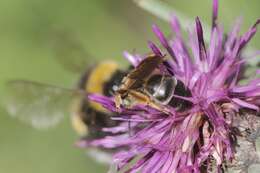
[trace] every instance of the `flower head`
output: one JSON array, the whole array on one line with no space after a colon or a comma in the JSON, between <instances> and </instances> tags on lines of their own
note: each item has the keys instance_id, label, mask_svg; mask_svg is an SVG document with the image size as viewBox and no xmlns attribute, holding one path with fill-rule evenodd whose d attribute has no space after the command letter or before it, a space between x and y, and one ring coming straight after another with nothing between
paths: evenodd
<instances>
[{"instance_id":1,"label":"flower head","mask_svg":"<svg viewBox=\"0 0 260 173\"><path fill-rule=\"evenodd\" d=\"M182 36L179 22L177 18L173 16L170 24L175 37L167 39L158 27L154 24L153 29L165 51L163 51L153 43L149 41L149 46L152 52L160 57L164 55L171 58L166 59L162 66L161 73L166 73L171 76L182 82L190 92L190 96L182 96L174 95L173 97L190 102L192 105L182 112L172 107L169 114L142 104L137 105L131 109L122 108L121 114L112 118L121 122L118 126L110 128L102 129L113 134L104 138L91 141L84 141L86 146L94 146L106 148L120 148L120 152L117 152L114 157L116 163L119 169L127 169L126 172L136 172L139 170L144 173L163 172L161 173L184 172L203 172L215 168L219 170L222 169L226 162L231 162L235 154L234 146L235 136L231 120L238 116L241 109L249 109L256 112L259 111L260 99L260 79L255 79L245 85L239 85L238 83L243 76L243 68L246 62L242 56L242 52L247 44L256 33L260 19L243 35L239 35L239 22L235 25L230 33L225 35L222 28L218 23L217 19L218 9L218 0L213 0L213 8L212 27L210 41L207 45L204 40L203 29L200 19L197 17L195 21L195 29L189 32L189 39L186 43ZM89 98L101 104L110 111L117 112L113 98L97 95L91 95ZM143 58L125 53L126 57L135 67ZM134 159L134 163L128 169L126 168ZM165 105L168 107L172 105Z\"/></svg>"}]
</instances>

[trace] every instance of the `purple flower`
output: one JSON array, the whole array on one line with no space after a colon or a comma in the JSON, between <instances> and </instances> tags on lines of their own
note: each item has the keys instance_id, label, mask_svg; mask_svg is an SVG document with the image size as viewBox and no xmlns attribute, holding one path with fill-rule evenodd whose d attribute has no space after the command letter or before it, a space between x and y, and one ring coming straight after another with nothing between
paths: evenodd
<instances>
[{"instance_id":1,"label":"purple flower","mask_svg":"<svg viewBox=\"0 0 260 173\"><path fill-rule=\"evenodd\" d=\"M218 23L217 19L218 9L218 0L213 0L213 11L211 36L209 44L204 43L203 28L198 16L195 21L195 30L189 32L189 39L187 42L183 39L179 23L177 17L172 17L171 28L175 36L168 40L155 24L152 29L165 49L164 53L153 43L149 41L149 46L153 52L159 56L166 54L169 58L163 63L163 68L171 75L180 80L191 93L190 97L174 96L180 99L186 100L192 103L192 107L184 111L179 111L172 108L171 113L167 114L146 105L138 105L130 109L123 109L120 115L112 118L121 122L118 126L110 128L102 129L113 134L104 138L91 141L83 141L82 146L93 146L110 149L117 148L121 150L114 155L114 160L119 170L125 170L125 172L136 172L141 170L142 173L154 173L159 172L163 173L184 172L206 172L213 167L218 170L222 169L223 165L227 162L232 162L235 154L234 145L235 138L232 126L232 119L239 115L241 109L249 109L256 112L259 111L260 99L260 79L255 79L245 85L238 84L241 78L245 64L245 59L242 59L242 52L247 44L255 34L260 20L258 20L244 35L239 35L239 22L235 25L230 33L225 37L222 27ZM114 99L98 95L91 95L89 98L99 103L112 112L116 112ZM141 61L142 57L132 55L126 52L124 56L135 66Z\"/></svg>"}]
</instances>

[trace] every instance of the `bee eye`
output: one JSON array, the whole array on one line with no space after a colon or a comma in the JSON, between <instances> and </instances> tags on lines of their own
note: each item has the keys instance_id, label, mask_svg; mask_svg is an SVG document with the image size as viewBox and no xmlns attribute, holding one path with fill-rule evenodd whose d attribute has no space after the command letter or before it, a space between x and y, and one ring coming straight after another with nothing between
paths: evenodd
<instances>
[{"instance_id":1,"label":"bee eye","mask_svg":"<svg viewBox=\"0 0 260 173\"><path fill-rule=\"evenodd\" d=\"M154 99L162 104L168 104L173 96L174 91L177 84L177 80L174 78L170 76L157 75L153 75L148 81L146 87L146 91L147 91L149 95L151 95Z\"/></svg>"}]
</instances>

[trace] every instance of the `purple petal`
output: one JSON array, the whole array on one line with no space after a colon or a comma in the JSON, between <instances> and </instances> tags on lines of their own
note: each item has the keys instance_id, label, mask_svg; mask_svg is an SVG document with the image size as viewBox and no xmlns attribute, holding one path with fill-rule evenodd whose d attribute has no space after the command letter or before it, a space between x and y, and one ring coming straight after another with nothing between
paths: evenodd
<instances>
[{"instance_id":1,"label":"purple petal","mask_svg":"<svg viewBox=\"0 0 260 173\"><path fill-rule=\"evenodd\" d=\"M217 24L215 23L217 23L216 20L217 22L218 12L218 0L213 0L213 7L212 22L212 28L215 28Z\"/></svg>"},{"instance_id":2,"label":"purple petal","mask_svg":"<svg viewBox=\"0 0 260 173\"><path fill-rule=\"evenodd\" d=\"M205 61L207 55L206 54L206 49L204 41L203 32L202 26L200 21L199 17L196 17L196 24L197 34L199 46L200 55L200 59L201 61Z\"/></svg>"},{"instance_id":3,"label":"purple petal","mask_svg":"<svg viewBox=\"0 0 260 173\"><path fill-rule=\"evenodd\" d=\"M171 171L170 168L172 164L174 156L175 155L171 152L169 152L169 154L168 158L165 163L161 170L162 173L167 173Z\"/></svg>"},{"instance_id":4,"label":"purple petal","mask_svg":"<svg viewBox=\"0 0 260 173\"><path fill-rule=\"evenodd\" d=\"M170 23L171 27L173 31L176 35L177 38L181 38L182 36L181 31L180 24L177 17L176 16L172 16Z\"/></svg>"},{"instance_id":5,"label":"purple petal","mask_svg":"<svg viewBox=\"0 0 260 173\"><path fill-rule=\"evenodd\" d=\"M260 23L260 19L257 19L257 20L253 26L253 28L256 28Z\"/></svg>"},{"instance_id":6,"label":"purple petal","mask_svg":"<svg viewBox=\"0 0 260 173\"><path fill-rule=\"evenodd\" d=\"M157 25L153 25L152 27L153 31L160 41L162 45L166 48L170 55L173 59L176 63L177 62L176 57L166 38Z\"/></svg>"},{"instance_id":7,"label":"purple petal","mask_svg":"<svg viewBox=\"0 0 260 173\"><path fill-rule=\"evenodd\" d=\"M138 57L133 55L126 51L124 51L123 54L126 59L135 67L141 62L141 59Z\"/></svg>"},{"instance_id":8,"label":"purple petal","mask_svg":"<svg viewBox=\"0 0 260 173\"><path fill-rule=\"evenodd\" d=\"M240 33L240 29L242 22L242 18L238 18L235 22L235 23L231 31L228 35L227 40L225 43L225 55L229 54L230 52L234 47L236 40L237 42L239 31Z\"/></svg>"},{"instance_id":9,"label":"purple petal","mask_svg":"<svg viewBox=\"0 0 260 173\"><path fill-rule=\"evenodd\" d=\"M254 110L258 111L259 109L259 107L255 105L249 103L237 98L233 98L232 101L233 101L239 105L245 108L253 109Z\"/></svg>"},{"instance_id":10,"label":"purple petal","mask_svg":"<svg viewBox=\"0 0 260 173\"><path fill-rule=\"evenodd\" d=\"M249 31L242 36L240 42L239 50L240 52L251 39L255 34L257 30L256 28L251 28Z\"/></svg>"},{"instance_id":11,"label":"purple petal","mask_svg":"<svg viewBox=\"0 0 260 173\"><path fill-rule=\"evenodd\" d=\"M163 55L160 50L153 42L149 41L148 40L148 44L151 49L154 53L155 54L161 56L159 57L163 57Z\"/></svg>"}]
</instances>

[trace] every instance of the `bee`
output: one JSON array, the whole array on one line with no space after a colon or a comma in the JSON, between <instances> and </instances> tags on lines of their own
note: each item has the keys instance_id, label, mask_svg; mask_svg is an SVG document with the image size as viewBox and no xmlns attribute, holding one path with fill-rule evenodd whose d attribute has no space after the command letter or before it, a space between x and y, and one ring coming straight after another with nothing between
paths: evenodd
<instances>
[{"instance_id":1,"label":"bee","mask_svg":"<svg viewBox=\"0 0 260 173\"><path fill-rule=\"evenodd\" d=\"M189 101L182 100L178 98L174 97L174 95L185 96L191 96L191 92L187 89L181 81L172 76L166 74L164 75L160 74L158 70L159 66L163 63L163 57L158 56L154 54L150 54L145 58L137 65L135 69L131 70L123 79L118 89L115 94L115 103L118 110L119 110L121 105L128 107L130 107L137 103L140 103L148 105L163 112L168 113L168 110L159 105L167 105L175 107L182 108L187 105L192 103L186 103Z\"/></svg>"},{"instance_id":2,"label":"bee","mask_svg":"<svg viewBox=\"0 0 260 173\"><path fill-rule=\"evenodd\" d=\"M115 97L115 102L117 109L119 109L121 104L128 98L128 99L132 97L138 100L138 102L144 102L144 103L152 105L153 107L157 107L152 101L151 103L150 97L148 97L144 94L142 92L138 92L138 89L142 88L144 82L148 79L151 74L162 61L162 58L153 54L148 56L143 60L139 63L137 67L128 73L126 77L124 77L121 84L116 92Z\"/></svg>"},{"instance_id":3,"label":"bee","mask_svg":"<svg viewBox=\"0 0 260 173\"><path fill-rule=\"evenodd\" d=\"M66 35L62 34L60 41L56 42L58 47L54 48L56 54L55 58L58 58L58 61L64 61L62 65L67 69L74 72L77 70L82 71L85 69L80 78L77 87L70 89L43 83L25 80L13 80L8 82L6 86L6 96L4 100L5 107L9 115L37 129L43 130L48 129L57 125L66 117L70 117L72 126L73 128L81 138L96 139L105 136L107 132L103 132L101 128L115 126L118 122L111 120L112 114L98 104L88 100L88 93L94 93L101 94L109 97L112 96L119 85L122 79L126 75L127 70L121 69L116 61L104 60L92 65L85 64L83 68L83 63L85 63L85 58L91 56L83 50L79 43ZM98 153L91 149L89 152L93 157L97 158L103 162L109 162L111 158L102 161L105 158L104 153ZM71 54L67 54L63 51L69 51ZM78 56L75 61L74 55ZM73 54L70 52L77 52Z\"/></svg>"},{"instance_id":4,"label":"bee","mask_svg":"<svg viewBox=\"0 0 260 173\"><path fill-rule=\"evenodd\" d=\"M72 123L75 130L82 136L87 136L87 131L86 127L90 127L88 131L89 138L95 138L102 137L106 135L102 130L103 127L108 127L115 126L116 122L110 119L112 115L104 108L99 104L95 102L89 101L86 96L85 98L81 99L80 104L74 104L75 106L73 111L74 116L72 116L73 120ZM88 69L81 79L78 86L79 90L84 90L88 93L95 93L104 95L109 97L113 96L120 83L120 82L127 72L123 70L119 69L118 64L112 61L105 61L95 65L90 69Z\"/></svg>"},{"instance_id":5,"label":"bee","mask_svg":"<svg viewBox=\"0 0 260 173\"><path fill-rule=\"evenodd\" d=\"M174 108L178 111L182 111L186 110L192 106L192 103L188 101L175 96L187 97L191 97L191 92L184 84L181 80L177 79L173 76L168 75L156 74L152 76L151 76L145 85L145 90L148 95L153 98L153 100L157 103L162 105L166 105L170 106Z\"/></svg>"}]
</instances>

